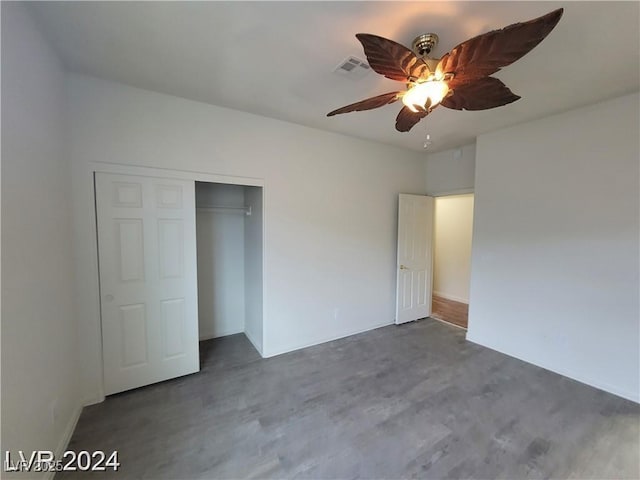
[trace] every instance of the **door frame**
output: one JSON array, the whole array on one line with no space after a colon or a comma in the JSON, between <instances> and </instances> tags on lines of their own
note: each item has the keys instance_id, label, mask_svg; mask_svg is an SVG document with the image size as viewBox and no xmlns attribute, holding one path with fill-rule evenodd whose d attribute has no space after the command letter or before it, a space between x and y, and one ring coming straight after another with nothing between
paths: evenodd
<instances>
[{"instance_id":1,"label":"door frame","mask_svg":"<svg viewBox=\"0 0 640 480\"><path fill-rule=\"evenodd\" d=\"M472 194L476 195L474 188L466 188L464 189L459 189L430 193L424 194L433 197L442 197L459 195Z\"/></svg>"},{"instance_id":2,"label":"door frame","mask_svg":"<svg viewBox=\"0 0 640 480\"><path fill-rule=\"evenodd\" d=\"M90 183L91 201L91 225L93 233L93 240L89 247L92 260L91 264L85 267L91 269L92 284L87 287L92 291L89 300L94 316L89 321L93 322L92 343L99 346L95 359L99 364L100 376L98 398L85 399L83 405L88 405L101 402L105 399L102 333L102 316L100 300L100 279L96 204L95 173L104 173L173 179L258 187L262 188L262 290L263 299L262 310L263 332L264 332L266 305L267 299L264 279L266 269L265 242L267 199L265 181L261 178L226 175L184 170L171 169L102 162L89 162L89 175L87 179ZM262 351L258 352L262 355Z\"/></svg>"}]
</instances>

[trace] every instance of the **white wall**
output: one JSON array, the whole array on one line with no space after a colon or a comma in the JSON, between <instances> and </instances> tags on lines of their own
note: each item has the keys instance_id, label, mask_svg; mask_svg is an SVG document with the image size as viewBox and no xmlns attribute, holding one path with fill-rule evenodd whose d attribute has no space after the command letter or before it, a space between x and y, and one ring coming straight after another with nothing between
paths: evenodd
<instances>
[{"instance_id":1,"label":"white wall","mask_svg":"<svg viewBox=\"0 0 640 480\"><path fill-rule=\"evenodd\" d=\"M198 299L199 333L200 340L244 332L245 315L244 216L243 212L218 210L213 211L196 210L197 263L198 271ZM217 206L244 207L244 190L243 186L196 182L196 207Z\"/></svg>"},{"instance_id":2,"label":"white wall","mask_svg":"<svg viewBox=\"0 0 640 480\"><path fill-rule=\"evenodd\" d=\"M475 144L470 144L459 148L428 154L425 164L426 180L426 194L435 196L443 194L464 193L472 192L474 188L475 168Z\"/></svg>"},{"instance_id":3,"label":"white wall","mask_svg":"<svg viewBox=\"0 0 640 480\"><path fill-rule=\"evenodd\" d=\"M452 300L465 303L469 303L469 291L473 218L473 194L439 197L435 198L434 235L434 294Z\"/></svg>"},{"instance_id":4,"label":"white wall","mask_svg":"<svg viewBox=\"0 0 640 480\"><path fill-rule=\"evenodd\" d=\"M100 399L100 343L94 215L92 209L91 162L105 162L201 172L262 179L264 186L264 312L263 355L273 355L394 322L397 193L424 193L423 155L383 145L231 110L78 75L69 75L67 84L70 107L76 257L78 268L77 289L80 317L79 335L82 339L83 382L88 402Z\"/></svg>"},{"instance_id":5,"label":"white wall","mask_svg":"<svg viewBox=\"0 0 640 480\"><path fill-rule=\"evenodd\" d=\"M263 191L262 187L244 187L246 205L251 207L252 215L244 217L245 225L244 251L245 259L245 334L261 354L263 350L263 227L263 203L262 199Z\"/></svg>"},{"instance_id":6,"label":"white wall","mask_svg":"<svg viewBox=\"0 0 640 480\"><path fill-rule=\"evenodd\" d=\"M58 60L38 32L23 5L2 1L2 316L2 450L30 452L37 449L58 451L65 446L79 412L77 341L73 299L72 234L69 163L63 149L65 132L64 75Z\"/></svg>"},{"instance_id":7,"label":"white wall","mask_svg":"<svg viewBox=\"0 0 640 480\"><path fill-rule=\"evenodd\" d=\"M477 148L471 294L468 339L635 401L640 401L639 285L639 97L637 93L478 137Z\"/></svg>"}]
</instances>

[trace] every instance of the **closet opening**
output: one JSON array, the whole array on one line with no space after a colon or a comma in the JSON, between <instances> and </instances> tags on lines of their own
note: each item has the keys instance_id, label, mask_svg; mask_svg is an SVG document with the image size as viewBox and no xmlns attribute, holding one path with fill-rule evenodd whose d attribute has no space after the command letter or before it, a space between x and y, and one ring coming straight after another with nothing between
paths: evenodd
<instances>
[{"instance_id":1,"label":"closet opening","mask_svg":"<svg viewBox=\"0 0 640 480\"><path fill-rule=\"evenodd\" d=\"M469 297L474 195L470 194L435 197L434 211L434 250L433 273L432 317L466 329L468 325Z\"/></svg>"},{"instance_id":2,"label":"closet opening","mask_svg":"<svg viewBox=\"0 0 640 480\"><path fill-rule=\"evenodd\" d=\"M211 342L212 339L236 335L227 342L227 346L239 341L247 341L237 335L242 333L261 355L263 335L262 303L263 187L204 182L197 181L195 186L198 301L198 317L201 363L206 363L208 355L212 348L225 348L225 342Z\"/></svg>"}]
</instances>

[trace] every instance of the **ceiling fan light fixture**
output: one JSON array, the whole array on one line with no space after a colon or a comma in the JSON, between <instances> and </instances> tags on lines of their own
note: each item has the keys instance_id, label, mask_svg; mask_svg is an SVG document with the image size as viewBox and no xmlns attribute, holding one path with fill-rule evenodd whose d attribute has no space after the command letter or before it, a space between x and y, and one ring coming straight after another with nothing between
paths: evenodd
<instances>
[{"instance_id":1,"label":"ceiling fan light fixture","mask_svg":"<svg viewBox=\"0 0 640 480\"><path fill-rule=\"evenodd\" d=\"M355 35L362 45L370 68L375 72L389 79L403 83L407 90L390 92L366 99L329 112L328 116L377 108L402 100L403 106L396 118L396 131L407 132L439 105L449 109L474 111L491 109L509 104L520 99L501 81L492 75L525 55L545 39L555 27L563 15L563 9L559 8L543 16L524 22L517 23L479 35L459 44L439 59L428 56L437 43L437 35L429 33L417 37L413 43L414 52L394 41L373 34L359 33Z\"/></svg>"},{"instance_id":2,"label":"ceiling fan light fixture","mask_svg":"<svg viewBox=\"0 0 640 480\"><path fill-rule=\"evenodd\" d=\"M410 88L402 97L402 101L407 108L414 112L422 112L430 110L441 102L449 92L449 88L446 82L437 80L433 80L416 84Z\"/></svg>"}]
</instances>

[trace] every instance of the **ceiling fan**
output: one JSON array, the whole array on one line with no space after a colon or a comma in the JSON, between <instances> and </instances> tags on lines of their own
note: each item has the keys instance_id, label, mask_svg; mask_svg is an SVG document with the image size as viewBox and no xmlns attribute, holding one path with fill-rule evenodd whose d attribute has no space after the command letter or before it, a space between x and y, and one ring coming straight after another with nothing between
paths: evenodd
<instances>
[{"instance_id":1,"label":"ceiling fan","mask_svg":"<svg viewBox=\"0 0 640 480\"><path fill-rule=\"evenodd\" d=\"M429 33L418 36L412 43L413 51L398 43L376 35L359 33L355 35L362 44L370 67L376 72L386 77L406 84L406 91L389 92L354 103L330 112L327 116L378 108L402 100L404 105L396 119L396 129L401 132L407 132L438 105L457 110L485 110L509 104L519 99L503 82L491 75L522 57L540 43L553 29L562 17L564 9L560 8L536 19L515 24L474 37L458 45L440 59L428 56L438 41L437 34Z\"/></svg>"}]
</instances>

